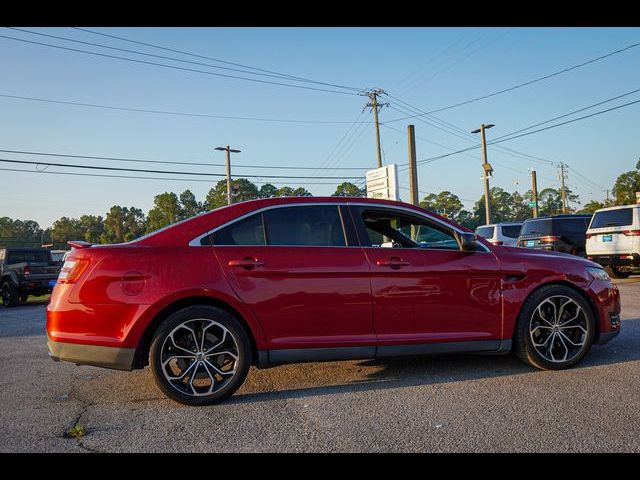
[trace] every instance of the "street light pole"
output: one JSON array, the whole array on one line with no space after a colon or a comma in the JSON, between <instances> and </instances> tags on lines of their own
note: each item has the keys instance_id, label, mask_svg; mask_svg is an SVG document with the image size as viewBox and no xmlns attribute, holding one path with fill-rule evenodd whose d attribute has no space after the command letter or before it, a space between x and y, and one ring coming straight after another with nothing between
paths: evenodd
<instances>
[{"instance_id":1,"label":"street light pole","mask_svg":"<svg viewBox=\"0 0 640 480\"><path fill-rule=\"evenodd\" d=\"M227 191L227 204L229 205L233 203L232 199L231 176L231 171L230 154L231 152L235 153L239 153L242 151L238 150L230 149L229 144L225 147L216 147L215 150L226 151L226 169Z\"/></svg>"},{"instance_id":2,"label":"street light pole","mask_svg":"<svg viewBox=\"0 0 640 480\"><path fill-rule=\"evenodd\" d=\"M490 200L489 195L490 190L489 183L489 179L491 175L493 170L490 164L488 163L487 158L485 130L491 128L496 125L491 124L485 125L486 124L481 124L480 128L473 131L470 133L481 133L482 144L483 160L484 187L485 193L485 206L486 224L490 224L491 222Z\"/></svg>"}]
</instances>

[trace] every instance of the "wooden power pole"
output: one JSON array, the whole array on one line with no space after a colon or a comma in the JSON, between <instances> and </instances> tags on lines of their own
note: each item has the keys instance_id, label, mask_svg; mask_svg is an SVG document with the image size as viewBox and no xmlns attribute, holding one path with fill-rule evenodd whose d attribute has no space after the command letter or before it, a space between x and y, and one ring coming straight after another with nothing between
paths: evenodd
<instances>
[{"instance_id":1,"label":"wooden power pole","mask_svg":"<svg viewBox=\"0 0 640 480\"><path fill-rule=\"evenodd\" d=\"M382 163L381 148L379 128L378 113L379 109L390 104L386 103L379 103L377 99L378 96L385 93L383 89L373 89L365 94L370 98L371 102L366 104L365 108L369 107L372 109L374 116L375 130L376 136L377 154L378 168L382 168Z\"/></svg>"},{"instance_id":2,"label":"wooden power pole","mask_svg":"<svg viewBox=\"0 0 640 480\"><path fill-rule=\"evenodd\" d=\"M410 187L410 203L417 206L419 203L419 194L417 172L415 137L415 132L414 125L408 125L408 139L409 161Z\"/></svg>"},{"instance_id":3,"label":"wooden power pole","mask_svg":"<svg viewBox=\"0 0 640 480\"><path fill-rule=\"evenodd\" d=\"M230 153L239 153L242 151L238 150L230 149L229 144L225 147L216 147L215 150L226 151L226 170L227 192L227 204L229 205L233 203L232 197L231 176L231 172Z\"/></svg>"},{"instance_id":4,"label":"wooden power pole","mask_svg":"<svg viewBox=\"0 0 640 480\"><path fill-rule=\"evenodd\" d=\"M536 171L532 169L531 172L532 185L533 213L533 218L537 218L539 214L538 205L538 197L537 182Z\"/></svg>"}]
</instances>

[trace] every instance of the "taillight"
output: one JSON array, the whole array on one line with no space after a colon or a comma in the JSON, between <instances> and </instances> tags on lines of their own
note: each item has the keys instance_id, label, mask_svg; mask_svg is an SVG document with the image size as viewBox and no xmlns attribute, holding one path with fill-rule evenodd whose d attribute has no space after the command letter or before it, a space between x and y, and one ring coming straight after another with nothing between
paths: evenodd
<instances>
[{"instance_id":1,"label":"taillight","mask_svg":"<svg viewBox=\"0 0 640 480\"><path fill-rule=\"evenodd\" d=\"M626 230L628 231L623 231L623 234L626 236L640 236L640 230Z\"/></svg>"},{"instance_id":2,"label":"taillight","mask_svg":"<svg viewBox=\"0 0 640 480\"><path fill-rule=\"evenodd\" d=\"M25 266L24 269L24 275L26 276L30 275L30 268L29 266Z\"/></svg>"},{"instance_id":3,"label":"taillight","mask_svg":"<svg viewBox=\"0 0 640 480\"><path fill-rule=\"evenodd\" d=\"M541 240L539 241L547 243L552 242L559 240L560 240L560 237L558 236L545 236L539 239Z\"/></svg>"},{"instance_id":4,"label":"taillight","mask_svg":"<svg viewBox=\"0 0 640 480\"><path fill-rule=\"evenodd\" d=\"M593 235L594 234L587 233L586 235L586 239L590 239Z\"/></svg>"},{"instance_id":5,"label":"taillight","mask_svg":"<svg viewBox=\"0 0 640 480\"><path fill-rule=\"evenodd\" d=\"M65 262L60 272L58 279L58 283L74 283L79 278L86 268L90 262L87 258L81 258L80 259L68 260Z\"/></svg>"}]
</instances>

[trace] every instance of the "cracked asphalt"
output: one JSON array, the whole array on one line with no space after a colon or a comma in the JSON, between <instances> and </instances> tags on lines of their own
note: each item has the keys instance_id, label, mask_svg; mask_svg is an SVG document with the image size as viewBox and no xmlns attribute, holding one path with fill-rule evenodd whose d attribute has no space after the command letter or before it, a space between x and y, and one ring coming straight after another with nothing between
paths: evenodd
<instances>
[{"instance_id":1,"label":"cracked asphalt","mask_svg":"<svg viewBox=\"0 0 640 480\"><path fill-rule=\"evenodd\" d=\"M621 334L606 346L595 346L579 367L559 372L541 372L528 367L511 355L503 357L460 355L400 358L381 361L354 361L289 365L265 370L252 369L243 387L224 404L198 408L183 406L164 397L153 381L150 371L122 372L50 361L46 351L45 304L0 310L0 360L3 366L0 378L0 452L430 452L640 452L640 278L620 282L623 321ZM83 438L68 438L64 435L77 423L87 428Z\"/></svg>"}]
</instances>

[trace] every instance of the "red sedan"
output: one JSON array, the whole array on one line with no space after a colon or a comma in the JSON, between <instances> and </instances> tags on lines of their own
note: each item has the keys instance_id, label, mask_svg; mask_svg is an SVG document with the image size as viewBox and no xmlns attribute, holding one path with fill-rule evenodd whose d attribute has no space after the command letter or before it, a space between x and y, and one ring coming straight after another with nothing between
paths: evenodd
<instances>
[{"instance_id":1,"label":"red sedan","mask_svg":"<svg viewBox=\"0 0 640 480\"><path fill-rule=\"evenodd\" d=\"M127 244L93 245L83 242L69 242L75 247L62 270L47 310L48 347L52 359L125 370L140 369L149 364L159 387L172 399L191 405L213 404L230 396L242 385L251 365L262 367L284 363L367 358L452 352L515 353L525 362L542 369L563 369L580 362L593 343L604 344L620 332L619 292L599 264L564 254L490 245L467 229L426 210L405 203L359 198L314 197L262 199L223 207L170 226Z\"/></svg>"}]
</instances>

